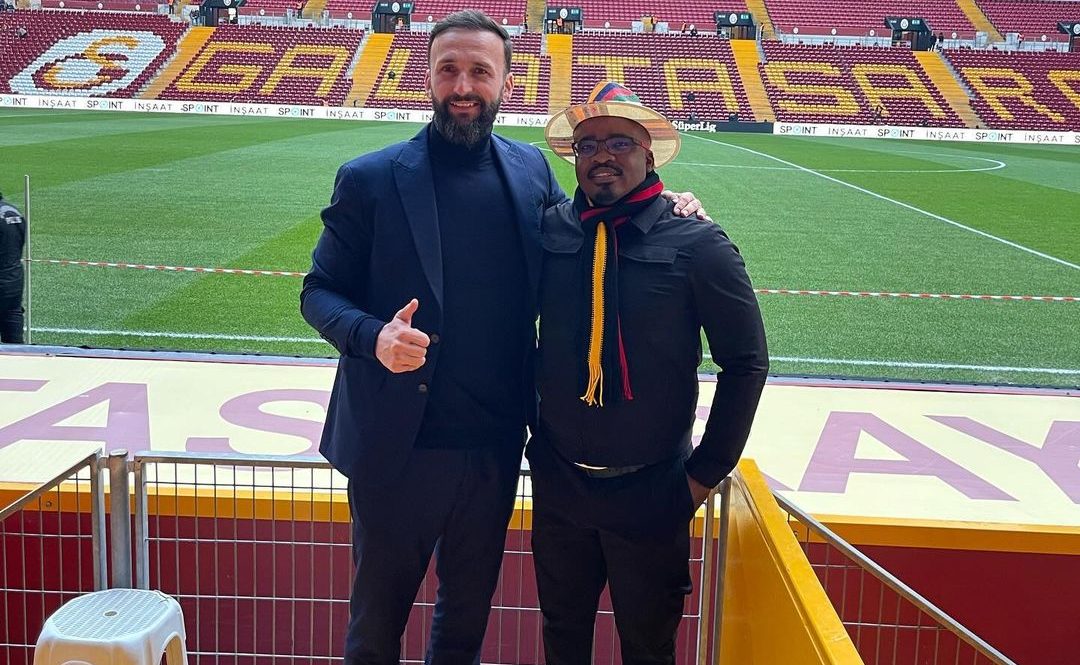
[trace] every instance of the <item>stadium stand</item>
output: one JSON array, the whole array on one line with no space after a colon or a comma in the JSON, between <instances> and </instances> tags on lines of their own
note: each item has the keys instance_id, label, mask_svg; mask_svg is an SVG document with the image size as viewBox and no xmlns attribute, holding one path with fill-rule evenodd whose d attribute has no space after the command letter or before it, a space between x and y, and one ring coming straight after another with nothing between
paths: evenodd
<instances>
[{"instance_id":1,"label":"stadium stand","mask_svg":"<svg viewBox=\"0 0 1080 665\"><path fill-rule=\"evenodd\" d=\"M520 25L526 12L526 0L475 0L468 4L468 8L481 10L501 24L512 25ZM426 21L429 15L436 21L449 14L464 8L459 0L418 0L414 5L412 17L414 21ZM366 18L370 16L373 3L360 0L328 0L325 7L333 16L342 17L351 12L355 18Z\"/></svg>"},{"instance_id":2,"label":"stadium stand","mask_svg":"<svg viewBox=\"0 0 1080 665\"><path fill-rule=\"evenodd\" d=\"M430 101L424 87L424 77L427 65L426 58L429 34L420 32L400 32L394 35L393 42L367 102L368 106L380 108L415 109L430 109ZM550 76L550 57L541 54L541 34L527 33L512 38L514 46L514 57L511 70L515 78L515 91L500 109L505 112L530 113L547 113L549 104Z\"/></svg>"},{"instance_id":3,"label":"stadium stand","mask_svg":"<svg viewBox=\"0 0 1080 665\"><path fill-rule=\"evenodd\" d=\"M911 51L897 48L817 46L764 42L766 60L759 68L778 121L786 122L919 125L942 127L963 127L964 123L933 84Z\"/></svg>"},{"instance_id":4,"label":"stadium stand","mask_svg":"<svg viewBox=\"0 0 1080 665\"><path fill-rule=\"evenodd\" d=\"M917 54L903 48L798 44L778 41L746 42L737 59L731 42L708 35L585 30L572 36L530 33L514 36L515 93L501 106L504 112L547 114L556 106L582 101L599 80L618 79L637 91L646 103L674 119L777 121L1041 130L1080 130L1080 53L955 49ZM404 31L374 36L362 53L363 31L341 28L234 25L192 29L174 17L140 12L67 10L0 11L0 89L2 93L119 97L421 109L431 107L424 85L428 33ZM1041 30L1080 12L1080 1L1020 0L978 0L980 6L1002 32L1022 32L1028 40L1040 40ZM878 24L883 14L904 11L894 0L876 0L832 9L789 0L767 0L773 19L786 31L802 16L834 16L852 31ZM655 11L641 0L614 0L611 5L584 6L586 16L632 21ZM914 0L917 7L906 12L941 17L970 28L972 12L944 0ZM670 7L656 19L673 24L709 21L700 8ZM489 0L491 13L504 6L508 23L518 23L526 10L522 0ZM452 0L431 0L416 11L442 15L456 8ZM297 0L249 0L255 8L295 9ZM357 0L330 0L326 6L361 8ZM756 91L757 107L747 101L750 88ZM26 27L26 36L18 37L16 27Z\"/></svg>"},{"instance_id":5,"label":"stadium stand","mask_svg":"<svg viewBox=\"0 0 1080 665\"><path fill-rule=\"evenodd\" d=\"M12 93L82 96L134 97L173 53L185 26L161 15L128 13L38 10L19 10L0 14L0 91ZM26 37L17 37L16 29L23 26L27 32Z\"/></svg>"},{"instance_id":6,"label":"stadium stand","mask_svg":"<svg viewBox=\"0 0 1080 665\"><path fill-rule=\"evenodd\" d=\"M621 80L636 92L645 104L675 119L687 119L691 113L698 119L727 120L733 113L743 120L751 120L753 115L742 84L738 76L736 63L729 41L703 35L619 33L601 34L586 33L574 36L571 103L582 103L599 80Z\"/></svg>"},{"instance_id":7,"label":"stadium stand","mask_svg":"<svg viewBox=\"0 0 1080 665\"><path fill-rule=\"evenodd\" d=\"M792 33L794 28L798 28L799 35L829 35L834 27L838 34L866 35L871 29L881 34L885 31L884 20L885 16L903 16L922 17L935 32L957 32L960 38L973 36L975 26L954 0L864 0L857 2L846 0L824 0L820 2L808 2L804 0L766 0L766 6L775 28L784 33Z\"/></svg>"},{"instance_id":8,"label":"stadium stand","mask_svg":"<svg viewBox=\"0 0 1080 665\"><path fill-rule=\"evenodd\" d=\"M1027 40L1037 40L1046 35L1048 41L1064 40L1068 37L1057 30L1058 21L1080 21L1080 2L1070 2L1058 0L977 0L979 6L998 29L1002 33L1016 32L1022 34Z\"/></svg>"},{"instance_id":9,"label":"stadium stand","mask_svg":"<svg viewBox=\"0 0 1080 665\"><path fill-rule=\"evenodd\" d=\"M948 50L945 55L973 95L972 105L988 127L1007 129L1067 130L1080 130L1080 53L1042 52L1007 52L964 50Z\"/></svg>"},{"instance_id":10,"label":"stadium stand","mask_svg":"<svg viewBox=\"0 0 1080 665\"><path fill-rule=\"evenodd\" d=\"M259 15L261 10L265 15L278 16L285 15L288 10L295 10L299 13L307 5L307 0L247 0L244 6L238 9L238 13L242 15ZM202 0L187 0L186 6L201 6Z\"/></svg>"},{"instance_id":11,"label":"stadium stand","mask_svg":"<svg viewBox=\"0 0 1080 665\"><path fill-rule=\"evenodd\" d=\"M267 13L282 14L288 9L301 10L305 4L305 0L248 0L242 9L242 13L256 13L260 9L265 9Z\"/></svg>"},{"instance_id":12,"label":"stadium stand","mask_svg":"<svg viewBox=\"0 0 1080 665\"><path fill-rule=\"evenodd\" d=\"M482 11L499 23L503 23L504 19L508 25L520 25L525 14L527 5L525 0L472 0L466 5L471 9L476 9ZM414 16L424 18L431 15L436 21L449 14L464 8L460 0L418 0L414 5Z\"/></svg>"},{"instance_id":13,"label":"stadium stand","mask_svg":"<svg viewBox=\"0 0 1080 665\"><path fill-rule=\"evenodd\" d=\"M39 9L60 9L94 11L102 10L109 11L140 12L156 13L159 9L156 0L41 0Z\"/></svg>"},{"instance_id":14,"label":"stadium stand","mask_svg":"<svg viewBox=\"0 0 1080 665\"><path fill-rule=\"evenodd\" d=\"M640 20L646 15L655 17L656 22L668 24L669 31L680 31L683 23L693 24L700 29L715 29L714 10L735 11L746 11L745 0L733 0L720 3L702 3L686 2L662 3L655 0L585 0L575 4L582 8L583 17L586 27L600 26L609 21L614 28L628 28L631 22Z\"/></svg>"},{"instance_id":15,"label":"stadium stand","mask_svg":"<svg viewBox=\"0 0 1080 665\"><path fill-rule=\"evenodd\" d=\"M349 68L363 37L363 31L339 28L327 29L284 27L225 25L218 27L189 65L160 95L165 99L197 99L213 101L319 105L342 105L350 87Z\"/></svg>"}]
</instances>

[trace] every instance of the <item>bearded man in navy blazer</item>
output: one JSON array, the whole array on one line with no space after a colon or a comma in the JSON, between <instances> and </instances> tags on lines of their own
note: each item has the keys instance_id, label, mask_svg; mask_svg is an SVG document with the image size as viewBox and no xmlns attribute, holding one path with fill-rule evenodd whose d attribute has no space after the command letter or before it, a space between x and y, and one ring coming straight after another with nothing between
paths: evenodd
<instances>
[{"instance_id":1,"label":"bearded man in navy blazer","mask_svg":"<svg viewBox=\"0 0 1080 665\"><path fill-rule=\"evenodd\" d=\"M535 423L536 397L532 367L541 257L540 222L543 211L567 198L538 148L491 134L499 103L513 91L510 41L506 31L480 12L462 11L439 22L430 35L427 88L433 104L434 120L412 139L354 159L339 169L330 205L321 213L324 225L301 296L302 315L341 355L322 438L321 453L348 479L355 567L345 659L349 665L399 663L401 637L417 592L434 552L439 585L426 661L437 664L477 664L516 491L526 424ZM701 207L693 195L682 195L677 207L687 215Z\"/></svg>"}]
</instances>

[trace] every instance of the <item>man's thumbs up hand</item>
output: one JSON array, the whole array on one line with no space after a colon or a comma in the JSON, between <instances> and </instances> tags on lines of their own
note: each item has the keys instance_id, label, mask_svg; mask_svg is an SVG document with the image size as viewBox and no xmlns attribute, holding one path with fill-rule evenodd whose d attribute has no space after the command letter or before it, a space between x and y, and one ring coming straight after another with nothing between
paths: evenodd
<instances>
[{"instance_id":1,"label":"man's thumbs up hand","mask_svg":"<svg viewBox=\"0 0 1080 665\"><path fill-rule=\"evenodd\" d=\"M419 306L418 300L414 298L398 311L392 320L383 327L378 336L376 343L375 354L379 361L392 373L401 373L416 370L424 364L430 340L427 334L412 327L412 319Z\"/></svg>"},{"instance_id":2,"label":"man's thumbs up hand","mask_svg":"<svg viewBox=\"0 0 1080 665\"><path fill-rule=\"evenodd\" d=\"M406 325L411 326L412 318L413 314L417 311L419 305L418 300L414 298L395 314L394 318L405 323Z\"/></svg>"}]
</instances>

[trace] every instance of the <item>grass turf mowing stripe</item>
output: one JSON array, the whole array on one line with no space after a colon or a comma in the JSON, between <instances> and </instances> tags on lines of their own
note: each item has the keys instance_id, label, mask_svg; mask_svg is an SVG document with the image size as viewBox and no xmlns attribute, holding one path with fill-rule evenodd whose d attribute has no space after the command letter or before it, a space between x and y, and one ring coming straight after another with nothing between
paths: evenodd
<instances>
[{"instance_id":1,"label":"grass turf mowing stripe","mask_svg":"<svg viewBox=\"0 0 1080 665\"><path fill-rule=\"evenodd\" d=\"M1080 296L995 294L951 294L920 292L899 292L797 289L775 288L756 288L755 293L762 295L797 295L928 299L1029 301L1038 302L1080 302ZM305 277L307 272L236 268L153 265L119 262L107 262L65 259L25 259L26 262L62 266L111 268L145 270L164 272L221 274L256 276Z\"/></svg>"},{"instance_id":2,"label":"grass turf mowing stripe","mask_svg":"<svg viewBox=\"0 0 1080 665\"><path fill-rule=\"evenodd\" d=\"M955 363L934 363L857 359L807 358L780 356L771 356L770 361L877 367L893 367L939 369L957 369L974 371L1011 372L1025 372L1060 375L1080 375L1080 369L1057 368L1017 367L959 364ZM327 344L324 339L311 337L286 337L200 333L168 332L164 331L100 330L42 327L35 327L32 332L40 332L64 334L79 334L91 336L144 337L187 339L213 339L235 341L249 341ZM710 354L704 354L705 357L711 359Z\"/></svg>"},{"instance_id":3,"label":"grass turf mowing stripe","mask_svg":"<svg viewBox=\"0 0 1080 665\"><path fill-rule=\"evenodd\" d=\"M687 136L700 140L740 150L776 161L804 172L896 205L920 214L1006 245L1075 270L1080 271L1080 265L1075 264L970 226L963 224L909 204L820 172L763 152L742 146L695 135L683 133Z\"/></svg>"},{"instance_id":4,"label":"grass turf mowing stripe","mask_svg":"<svg viewBox=\"0 0 1080 665\"><path fill-rule=\"evenodd\" d=\"M329 344L321 338L304 337L241 335L214 333L197 333L153 331L119 330L103 330L68 328L40 327L33 327L31 332L38 332L62 334L76 334L92 336L141 337L179 339L201 339L235 341L277 342L298 343Z\"/></svg>"}]
</instances>

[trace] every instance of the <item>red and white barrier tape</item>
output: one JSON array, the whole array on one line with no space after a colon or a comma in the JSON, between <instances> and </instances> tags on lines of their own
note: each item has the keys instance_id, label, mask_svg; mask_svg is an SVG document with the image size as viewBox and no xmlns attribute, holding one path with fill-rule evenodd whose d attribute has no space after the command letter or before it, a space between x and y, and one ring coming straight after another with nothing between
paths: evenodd
<instances>
[{"instance_id":1,"label":"red and white barrier tape","mask_svg":"<svg viewBox=\"0 0 1080 665\"><path fill-rule=\"evenodd\" d=\"M68 266L119 268L174 272L224 274L234 274L260 276L302 277L306 276L305 272L279 271L202 267L174 266L139 264L120 262L105 262L47 259L31 259L29 262Z\"/></svg>"},{"instance_id":2,"label":"red and white barrier tape","mask_svg":"<svg viewBox=\"0 0 1080 665\"><path fill-rule=\"evenodd\" d=\"M918 293L834 290L778 289L759 288L754 292L764 295L799 295L863 297L909 299L966 300L1024 301L1045 302L1080 302L1080 296L1018 295L962 294ZM69 266L119 268L186 273L227 274L261 276L292 277L304 277L307 273L303 272L204 267L154 265L117 262L106 262L48 259L29 259L34 263Z\"/></svg>"}]
</instances>

